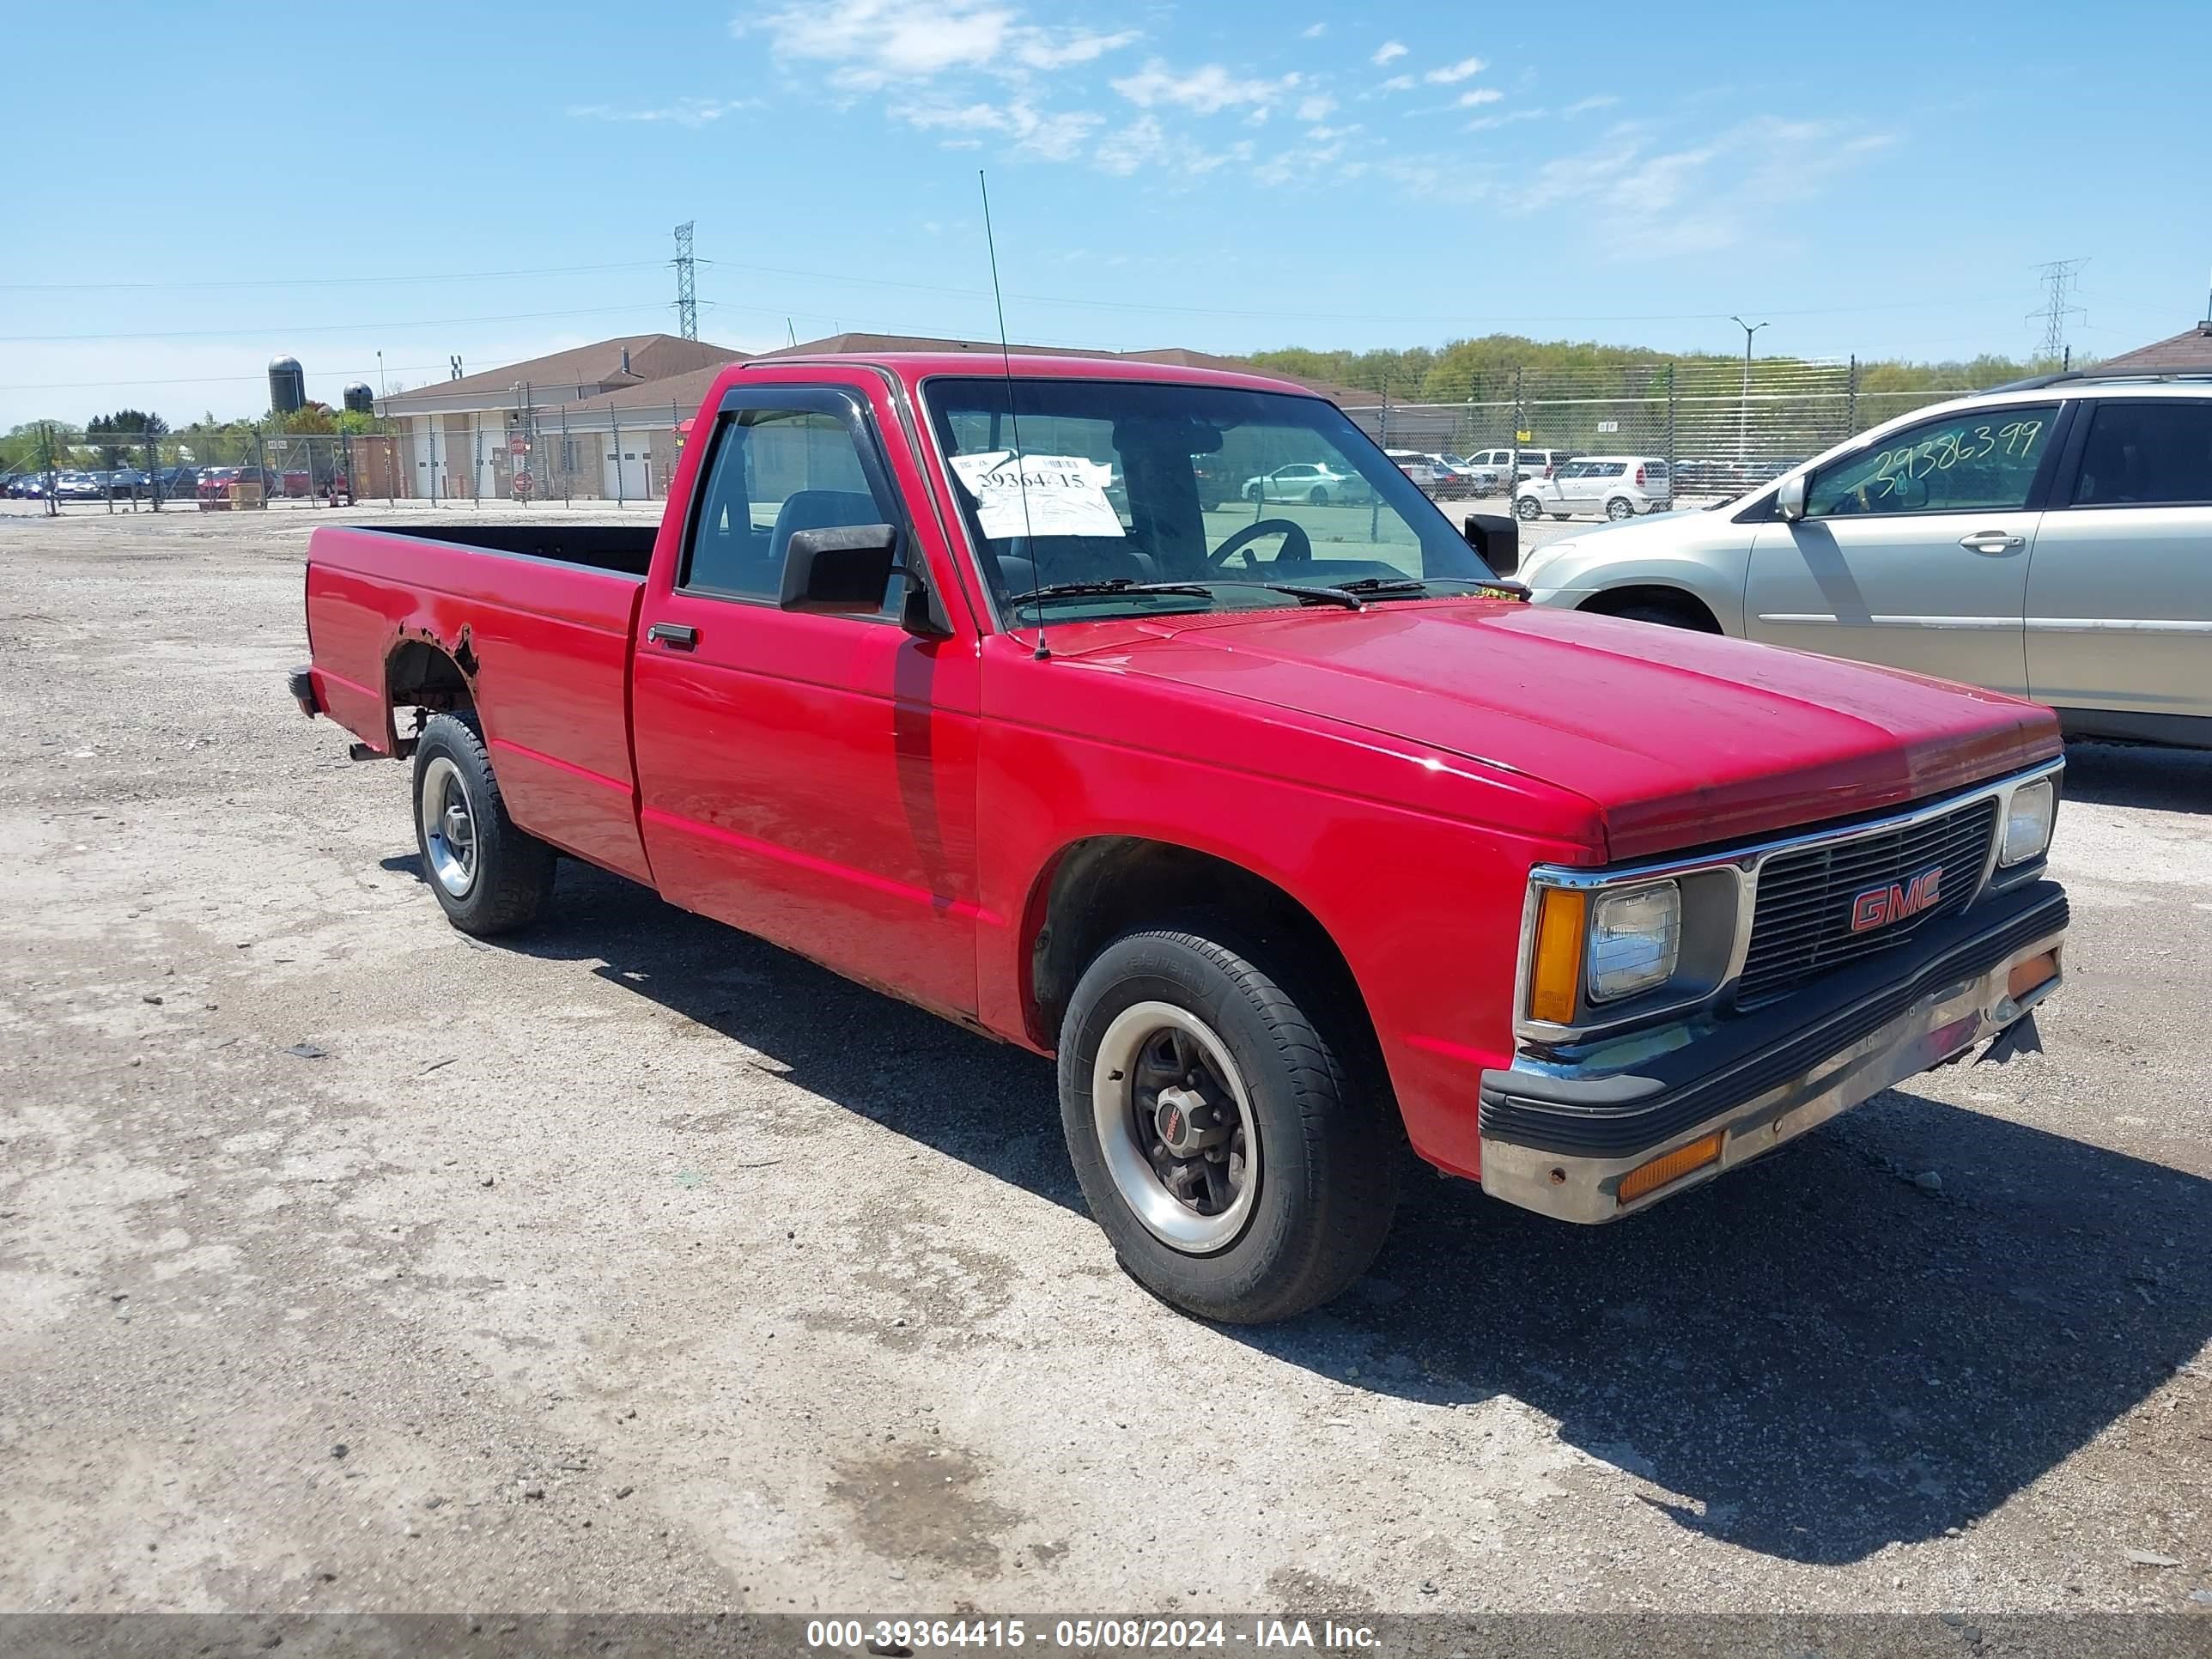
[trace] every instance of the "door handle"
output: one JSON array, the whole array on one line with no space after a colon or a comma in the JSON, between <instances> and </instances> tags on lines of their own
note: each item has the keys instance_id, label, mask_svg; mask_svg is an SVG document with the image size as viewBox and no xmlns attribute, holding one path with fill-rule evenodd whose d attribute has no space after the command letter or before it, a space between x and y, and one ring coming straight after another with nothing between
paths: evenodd
<instances>
[{"instance_id":1,"label":"door handle","mask_svg":"<svg viewBox=\"0 0 2212 1659\"><path fill-rule=\"evenodd\" d=\"M671 623L654 623L648 628L647 636L649 641L660 643L671 649L688 651L694 648L697 641L697 629L692 626Z\"/></svg>"},{"instance_id":2,"label":"door handle","mask_svg":"<svg viewBox=\"0 0 2212 1659\"><path fill-rule=\"evenodd\" d=\"M1960 545L1978 553L1994 555L2017 550L2025 545L2025 538L2021 535L1991 530L1972 532L1960 538Z\"/></svg>"}]
</instances>

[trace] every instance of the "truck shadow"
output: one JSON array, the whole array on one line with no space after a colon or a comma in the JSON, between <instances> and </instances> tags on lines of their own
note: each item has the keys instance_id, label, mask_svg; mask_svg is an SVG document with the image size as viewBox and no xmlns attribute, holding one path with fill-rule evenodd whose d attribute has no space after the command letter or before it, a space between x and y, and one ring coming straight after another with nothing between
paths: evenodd
<instances>
[{"instance_id":1,"label":"truck shadow","mask_svg":"<svg viewBox=\"0 0 2212 1659\"><path fill-rule=\"evenodd\" d=\"M2212 1181L1900 1089L1767 1160L1620 1225L1586 1230L1542 1220L1427 1171L1413 1176L1393 1236L1370 1274L1333 1307L1283 1326L1222 1333L1260 1353L1357 1388L1446 1409L1507 1395L1557 1421L1561 1439L1647 1482L1641 1498L1686 1528L1781 1559L1837 1564L1971 1526L2143 1402L2212 1337ZM1050 1063L974 1036L586 867L564 864L554 916L505 948L574 962L754 1049L799 1085L1052 1203L1083 1208L1060 1143Z\"/></svg>"},{"instance_id":2,"label":"truck shadow","mask_svg":"<svg viewBox=\"0 0 2212 1659\"><path fill-rule=\"evenodd\" d=\"M2212 814L2212 751L2075 740L2067 744L2064 793L2066 799L2167 811Z\"/></svg>"}]
</instances>

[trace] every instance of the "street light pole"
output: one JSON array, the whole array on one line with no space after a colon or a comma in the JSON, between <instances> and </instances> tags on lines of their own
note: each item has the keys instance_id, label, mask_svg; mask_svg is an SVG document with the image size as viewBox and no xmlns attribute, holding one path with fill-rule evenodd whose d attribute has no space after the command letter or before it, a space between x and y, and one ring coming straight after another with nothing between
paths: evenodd
<instances>
[{"instance_id":1,"label":"street light pole","mask_svg":"<svg viewBox=\"0 0 2212 1659\"><path fill-rule=\"evenodd\" d=\"M1739 442L1739 462L1743 463L1748 461L1748 405L1753 337L1757 331L1770 325L1767 322L1747 324L1739 316L1732 314L1729 319L1746 331L1746 343L1742 379Z\"/></svg>"}]
</instances>

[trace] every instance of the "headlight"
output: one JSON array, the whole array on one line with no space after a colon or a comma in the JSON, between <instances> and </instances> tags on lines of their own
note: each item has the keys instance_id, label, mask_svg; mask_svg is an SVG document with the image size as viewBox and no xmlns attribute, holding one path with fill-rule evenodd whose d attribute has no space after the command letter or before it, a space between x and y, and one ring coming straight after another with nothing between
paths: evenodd
<instances>
[{"instance_id":1,"label":"headlight","mask_svg":"<svg viewBox=\"0 0 2212 1659\"><path fill-rule=\"evenodd\" d=\"M1616 1000L1654 988L1666 981L1675 972L1681 939L1681 902L1678 884L1668 880L1598 898L1591 912L1588 954L1587 991L1593 1003Z\"/></svg>"},{"instance_id":2,"label":"headlight","mask_svg":"<svg viewBox=\"0 0 2212 1659\"><path fill-rule=\"evenodd\" d=\"M2056 793L2051 780L2045 779L2020 787L2012 793L2004 826L2003 840L1998 860L2000 867L2014 866L2039 856L2046 850L2051 838Z\"/></svg>"}]
</instances>

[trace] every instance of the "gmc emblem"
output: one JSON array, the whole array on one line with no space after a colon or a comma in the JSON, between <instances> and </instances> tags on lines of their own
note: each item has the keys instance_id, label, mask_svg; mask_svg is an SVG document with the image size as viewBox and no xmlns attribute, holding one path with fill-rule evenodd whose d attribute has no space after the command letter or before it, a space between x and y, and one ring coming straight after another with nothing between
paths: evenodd
<instances>
[{"instance_id":1,"label":"gmc emblem","mask_svg":"<svg viewBox=\"0 0 2212 1659\"><path fill-rule=\"evenodd\" d=\"M1907 883L1874 886L1859 893L1851 901L1850 931L1859 933L1903 921L1933 907L1938 901L1943 867L1937 866L1912 876Z\"/></svg>"}]
</instances>

